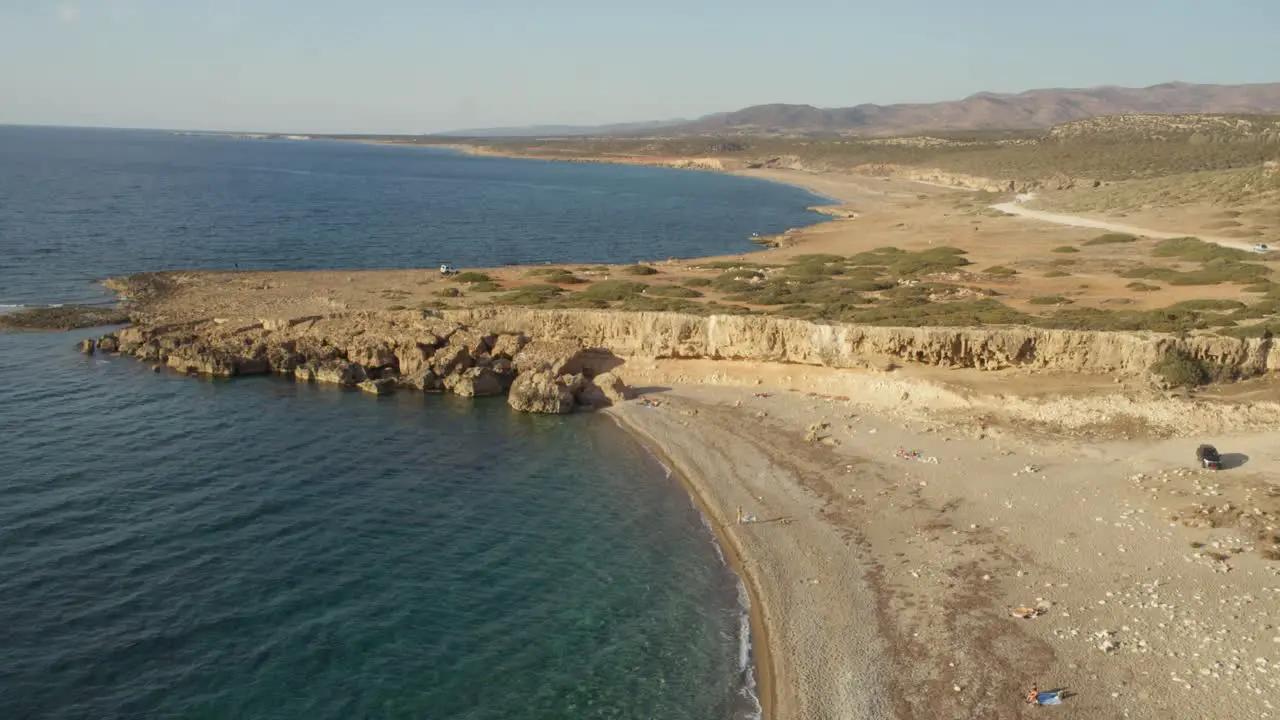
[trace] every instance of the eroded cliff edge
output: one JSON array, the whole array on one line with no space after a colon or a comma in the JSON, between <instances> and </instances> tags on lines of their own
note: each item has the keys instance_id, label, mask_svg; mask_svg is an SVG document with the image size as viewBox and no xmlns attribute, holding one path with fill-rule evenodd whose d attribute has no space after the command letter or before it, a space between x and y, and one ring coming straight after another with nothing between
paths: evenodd
<instances>
[{"instance_id":1,"label":"eroded cliff edge","mask_svg":"<svg viewBox=\"0 0 1280 720\"><path fill-rule=\"evenodd\" d=\"M1221 381L1256 377L1280 369L1280 351L1271 340L1051 330L1017 327L985 328L895 328L821 324L779 317L485 307L465 310L348 312L288 318L219 318L172 324L139 324L84 344L82 350L125 354L181 372L220 377L278 372L301 380L358 387L375 394L399 388L474 396L507 394L512 407L525 411L563 413L579 407L603 407L628 395L615 370L630 360L695 359L761 362L838 369L883 369L904 364L997 371L1015 369L1127 378L1149 378L1152 367L1171 357L1196 365Z\"/></svg>"}]
</instances>

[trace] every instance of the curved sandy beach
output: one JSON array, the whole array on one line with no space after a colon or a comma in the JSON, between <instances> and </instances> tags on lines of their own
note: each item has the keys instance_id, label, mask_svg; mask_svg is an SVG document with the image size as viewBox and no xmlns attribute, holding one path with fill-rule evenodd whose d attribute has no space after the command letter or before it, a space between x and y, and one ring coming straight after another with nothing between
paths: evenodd
<instances>
[{"instance_id":1,"label":"curved sandy beach","mask_svg":"<svg viewBox=\"0 0 1280 720\"><path fill-rule=\"evenodd\" d=\"M885 649L875 621L876 609L856 544L836 527L820 521L822 502L804 486L808 477L797 463L800 459L735 428L732 412L686 397L663 394L658 408L631 403L612 409L615 418L675 469L701 508L750 592L760 699L767 718L889 718ZM738 506L757 516L758 522L737 525L735 516ZM832 614L832 607L843 607L845 612Z\"/></svg>"}]
</instances>

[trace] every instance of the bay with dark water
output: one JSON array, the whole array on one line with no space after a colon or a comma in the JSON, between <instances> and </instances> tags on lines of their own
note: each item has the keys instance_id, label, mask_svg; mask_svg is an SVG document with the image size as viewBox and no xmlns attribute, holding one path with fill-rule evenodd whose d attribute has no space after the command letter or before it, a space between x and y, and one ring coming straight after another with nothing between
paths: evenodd
<instances>
[{"instance_id":1,"label":"bay with dark water","mask_svg":"<svg viewBox=\"0 0 1280 720\"><path fill-rule=\"evenodd\" d=\"M641 447L605 417L513 414L502 401L404 393L381 398L269 378L211 382L160 374L126 358L81 357L72 346L85 332L0 335L0 718L488 719L507 718L660 718L714 720L756 716L742 589L683 488ZM109 275L160 269L304 269L472 266L546 262L624 262L749 251L748 238L822 220L805 208L821 200L801 190L737 177L660 169L477 158L444 151L317 141L257 141L133 131L0 127L0 306L111 301L98 282Z\"/></svg>"}]
</instances>

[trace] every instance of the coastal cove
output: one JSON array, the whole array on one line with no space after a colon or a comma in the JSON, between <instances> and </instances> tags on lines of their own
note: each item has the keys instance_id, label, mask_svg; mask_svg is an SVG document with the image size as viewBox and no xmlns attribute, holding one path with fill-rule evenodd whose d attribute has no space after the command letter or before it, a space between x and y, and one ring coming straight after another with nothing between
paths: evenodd
<instances>
[{"instance_id":1,"label":"coastal cove","mask_svg":"<svg viewBox=\"0 0 1280 720\"><path fill-rule=\"evenodd\" d=\"M1274 429L1280 421L1275 374L1280 355L1268 338L1204 332L1095 331L961 314L940 323L843 322L781 313L754 291L861 283L857 298L886 314L934 304L889 288L876 264L901 268L892 286L916 292L912 268L958 255L929 245L976 237L978 253L1014 258L1072 243L1100 256L1092 279L1104 281L1117 252L1095 249L1087 231L987 213L968 197L902 180L828 174L784 173L847 200L848 215L792 233L783 246L754 254L632 265L483 268L455 278L430 271L165 273L116 279L136 325L89 350L126 353L180 372L212 375L287 374L300 381L359 386L380 402L383 394L508 392L511 406L543 413L569 413L577 405L602 405L684 481L751 591L762 701L769 718L1018 718L1028 685L1063 689L1072 717L1271 717L1267 699L1278 683L1265 673L1274 612L1268 593L1280 550ZM1172 356L1222 381L1205 387L1171 388L1153 369ZM1226 475L1188 467L1189 450L1205 440L1227 449ZM1002 298L1041 281L973 272L972 283L997 287ZM1133 238L1132 254L1150 253L1150 241ZM1205 637L1220 639L1206 665ZM1234 657L1259 657L1252 670Z\"/></svg>"},{"instance_id":2,"label":"coastal cove","mask_svg":"<svg viewBox=\"0 0 1280 720\"><path fill-rule=\"evenodd\" d=\"M988 214L966 198L904 180L765 170L843 201L831 221L788 233L779 247L758 253L642 264L479 268L469 276L444 276L432 269L287 272L184 271L115 278L134 325L82 346L88 362L129 367L139 380L197 388L288 387L299 397L340 397L373 408L473 407L482 419L497 410L513 423L557 421L599 428L610 416L653 454L687 489L749 592L760 700L767 718L1019 718L1028 685L1064 689L1069 717L1272 717L1268 699L1280 683L1266 673L1276 614L1270 594L1280 549L1275 440L1280 411L1275 375L1280 353L1268 337L1078 329L959 316L933 326L846 322L780 313L754 290L862 282L856 301L889 312L921 307L920 296L899 295L859 261L911 269L917 258L939 259L931 244L978 237L975 253L1021 253L1075 243L1105 266L1114 262L1081 231ZM1229 382L1194 388L1169 387L1152 371L1171 356ZM1190 449L1206 440L1225 450L1223 475L1189 466ZM1013 296L1026 281L976 272L972 280ZM738 650L726 667L749 668L748 645L728 643ZM494 400L449 397L492 394L535 416L515 415ZM740 673L728 687L733 698L754 683ZM910 290L924 282L908 275L892 285ZM571 412L582 406L603 407L604 417ZM730 712L752 714L751 701Z\"/></svg>"},{"instance_id":3,"label":"coastal cove","mask_svg":"<svg viewBox=\"0 0 1280 720\"><path fill-rule=\"evenodd\" d=\"M107 707L133 713L235 708L246 717L343 717L377 702L381 716L519 716L744 718L758 716L742 591L685 493L636 444L604 417L536 418L511 414L501 402L392 395L372 402L358 394L265 379L196 383L115 357L65 355L67 341L76 335L2 334L7 410L19 419L4 472L10 476L6 541L13 548L9 597L36 601L100 626L102 635L76 649L61 641L35 643L55 617L13 600L2 605L7 625L31 628L0 672L0 708L55 717L89 717ZM190 165L165 168L165 153L141 134L114 135L129 156L109 160L112 190L101 194L89 174L59 200L29 198L28 215L48 201L46 224L5 224L45 235L5 235L11 260L0 271L7 305L106 301L94 281L104 274L171 267L288 267L295 252L314 266L386 267L391 248L363 242L359 253L323 257L268 229L317 222L260 196L263 212L237 241L177 190L201 182ZM580 259L598 262L700 254L707 247L751 251L750 232L778 232L816 219L813 196L756 182L745 183L715 201L699 194L707 179L667 170L652 176L600 168L580 181L593 186L616 176L651 178L652 187L604 191L646 218L601 218L640 233L619 238L603 224L576 238ZM428 266L444 257L455 263L530 262L570 254L572 244L503 259L436 242L403 254L408 267ZM257 194L269 191L254 178L311 178L334 184L315 160L302 167L224 168L225 153L250 144L225 141L214 187L231 188L235 173ZM486 580L430 577L441 572L408 562L414 556L505 575L492 606L463 612L468 584ZM486 639L510 621L522 651L504 659L465 634L441 643L439 621L462 633L483 619ZM79 378L62 389L19 378L20 368L50 353L65 358L55 374ZM62 182L102 138L70 137L44 186ZM568 219L531 218L518 207L521 233L563 235ZM343 695L305 697L285 689L297 672ZM474 673L503 667L504 693L480 693ZM290 153L348 153L353 145L271 144ZM271 587L290 582L288 617L272 618ZM312 246L360 233L325 221ZM510 605L519 596L558 604L556 612ZM182 589L211 574L206 593L180 600ZM139 555L148 537L176 534L174 542L152 542L157 558ZM397 149L362 148L379 159L421 155ZM340 452L320 440L327 435L371 452ZM183 657L217 657L218 677ZM291 664L319 653L341 659L303 668ZM100 577L93 587L70 588L76 574ZM7 165L25 171L40 164L28 144L26 162ZM477 546L440 556L471 533ZM60 558L41 558L42 547L67 545ZM307 517L323 506L329 533ZM257 647L225 644L229 629ZM368 539L339 549L345 531ZM204 242L216 248L207 258L192 255ZM396 568L361 553L388 553ZM253 678L261 680L252 694L235 692ZM596 598L590 609L576 600L579 590ZM500 481L480 497L468 487ZM401 221L406 236L419 232L410 217ZM504 528L521 542L492 540ZM98 448L119 448L116 458L93 453ZM217 140L182 138L184 147ZM112 598L123 587L142 596ZM544 640L534 631L545 627L557 640ZM581 504L555 499L572 491ZM580 581L561 562L590 576ZM557 616L573 626L555 632Z\"/></svg>"}]
</instances>

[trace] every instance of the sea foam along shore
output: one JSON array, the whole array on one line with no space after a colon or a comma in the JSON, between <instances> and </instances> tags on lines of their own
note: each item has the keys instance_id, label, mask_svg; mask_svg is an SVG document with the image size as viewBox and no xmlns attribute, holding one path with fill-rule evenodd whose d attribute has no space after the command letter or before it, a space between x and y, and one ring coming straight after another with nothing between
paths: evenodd
<instances>
[{"instance_id":1,"label":"sea foam along shore","mask_svg":"<svg viewBox=\"0 0 1280 720\"><path fill-rule=\"evenodd\" d=\"M886 654L876 623L876 597L864 579L865 569L834 527L815 519L822 507L803 487L794 464L728 429L738 416L666 396L659 412L640 403L625 403L607 411L676 471L714 529L731 564L748 588L760 699L766 718L891 718L888 701ZM737 507L770 509L754 523L737 524L733 516Z\"/></svg>"}]
</instances>

